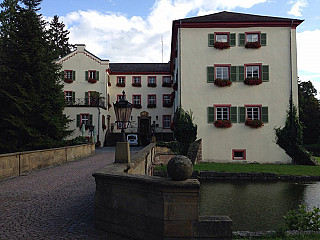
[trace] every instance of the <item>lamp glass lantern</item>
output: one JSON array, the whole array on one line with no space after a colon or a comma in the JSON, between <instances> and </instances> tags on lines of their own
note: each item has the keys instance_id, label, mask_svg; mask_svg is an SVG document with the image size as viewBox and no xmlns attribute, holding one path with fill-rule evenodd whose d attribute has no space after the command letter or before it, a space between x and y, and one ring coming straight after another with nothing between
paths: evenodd
<instances>
[{"instance_id":1,"label":"lamp glass lantern","mask_svg":"<svg viewBox=\"0 0 320 240\"><path fill-rule=\"evenodd\" d=\"M123 94L120 100L115 102L117 103L113 103L116 117L116 121L117 123L121 123L120 126L122 135L121 137L121 141L124 142L126 141L124 131L127 127L129 122L130 122L130 118L133 106L133 104L132 104L126 100L125 96L125 92L123 90L122 94Z\"/></svg>"}]
</instances>

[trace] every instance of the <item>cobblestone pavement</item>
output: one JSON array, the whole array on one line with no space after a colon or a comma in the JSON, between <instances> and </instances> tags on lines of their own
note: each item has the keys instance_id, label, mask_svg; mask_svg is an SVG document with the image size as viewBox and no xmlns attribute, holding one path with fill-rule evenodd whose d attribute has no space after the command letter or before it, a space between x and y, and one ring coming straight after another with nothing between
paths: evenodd
<instances>
[{"instance_id":1,"label":"cobblestone pavement","mask_svg":"<svg viewBox=\"0 0 320 240\"><path fill-rule=\"evenodd\" d=\"M28 173L24 176L17 177L0 181L0 239L64 239L96 239L125 240L126 238L102 231L94 228L94 204L95 182L92 173L100 169L114 161L114 148L103 148L97 149L95 155L72 162Z\"/></svg>"}]
</instances>

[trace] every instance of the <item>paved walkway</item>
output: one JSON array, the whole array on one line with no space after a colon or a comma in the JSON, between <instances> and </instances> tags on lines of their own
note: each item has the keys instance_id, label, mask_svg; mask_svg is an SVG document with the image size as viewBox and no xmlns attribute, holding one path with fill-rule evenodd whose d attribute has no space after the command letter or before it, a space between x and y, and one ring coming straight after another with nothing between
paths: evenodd
<instances>
[{"instance_id":1,"label":"paved walkway","mask_svg":"<svg viewBox=\"0 0 320 240\"><path fill-rule=\"evenodd\" d=\"M96 150L96 155L76 161L28 173L27 175L0 181L0 239L47 239L106 239L125 240L125 238L109 233L95 229L94 226L94 202L95 182L92 173L100 169L114 161L114 148L102 148Z\"/></svg>"}]
</instances>

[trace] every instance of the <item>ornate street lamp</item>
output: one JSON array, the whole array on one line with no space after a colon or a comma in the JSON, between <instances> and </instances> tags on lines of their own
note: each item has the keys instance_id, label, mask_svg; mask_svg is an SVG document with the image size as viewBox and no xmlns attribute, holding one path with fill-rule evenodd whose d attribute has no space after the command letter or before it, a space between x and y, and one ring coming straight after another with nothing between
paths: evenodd
<instances>
[{"instance_id":1,"label":"ornate street lamp","mask_svg":"<svg viewBox=\"0 0 320 240\"><path fill-rule=\"evenodd\" d=\"M129 144L126 140L124 130L125 129L127 128L131 114L133 105L125 99L125 93L123 90L122 94L123 94L121 99L115 103L113 103L116 117L116 122L121 129L121 142L117 142L116 149L116 162L130 162L130 151Z\"/></svg>"}]
</instances>

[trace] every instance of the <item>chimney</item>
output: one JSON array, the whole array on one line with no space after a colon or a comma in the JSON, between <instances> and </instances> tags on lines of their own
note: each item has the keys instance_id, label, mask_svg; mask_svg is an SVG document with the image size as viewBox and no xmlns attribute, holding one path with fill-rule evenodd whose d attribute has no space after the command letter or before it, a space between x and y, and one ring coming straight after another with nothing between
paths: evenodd
<instances>
[{"instance_id":1,"label":"chimney","mask_svg":"<svg viewBox=\"0 0 320 240\"><path fill-rule=\"evenodd\" d=\"M86 45L84 44L75 44L75 46L77 50L77 51L84 52Z\"/></svg>"}]
</instances>

